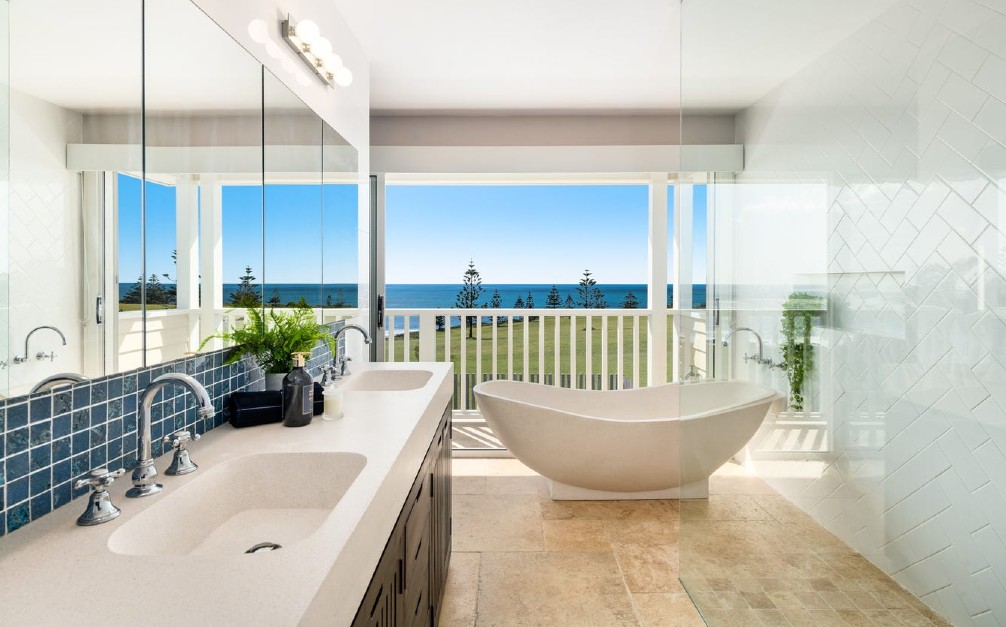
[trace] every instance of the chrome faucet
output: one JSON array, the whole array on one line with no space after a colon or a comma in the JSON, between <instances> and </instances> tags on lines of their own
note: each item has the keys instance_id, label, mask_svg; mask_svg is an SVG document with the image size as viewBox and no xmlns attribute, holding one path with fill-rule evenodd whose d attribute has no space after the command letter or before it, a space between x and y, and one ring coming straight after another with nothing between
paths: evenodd
<instances>
[{"instance_id":1,"label":"chrome faucet","mask_svg":"<svg viewBox=\"0 0 1006 627\"><path fill-rule=\"evenodd\" d=\"M126 497L135 498L152 495L162 490L163 486L154 480L157 474L152 455L151 434L151 407L158 392L165 387L173 383L184 385L197 399L199 406L199 416L204 418L212 415L214 410L212 400L204 387L195 379L189 375L178 373L167 373L154 379L143 392L141 400L140 424L138 430L137 465L131 476L133 487L126 492Z\"/></svg>"},{"instance_id":2,"label":"chrome faucet","mask_svg":"<svg viewBox=\"0 0 1006 627\"><path fill-rule=\"evenodd\" d=\"M13 360L15 364L20 364L29 360L29 342L32 335L38 331L44 329L52 330L60 336L63 346L67 346L67 341L65 335L57 327L48 325L42 325L31 330L26 337L25 342L25 346L23 355L15 356ZM55 356L55 352L48 353L40 352L35 357L39 360L47 358L54 360Z\"/></svg>"},{"instance_id":3,"label":"chrome faucet","mask_svg":"<svg viewBox=\"0 0 1006 627\"><path fill-rule=\"evenodd\" d=\"M333 370L337 370L336 374L332 374L330 378L337 379L343 378L350 375L347 364L352 359L344 354L336 359L333 359ZM363 335L364 344L370 344L371 340L370 336L366 329L356 324L346 324L336 332L333 337L335 342L338 342L339 336L349 329L354 329L358 331ZM326 371L326 377L332 371ZM336 363L338 363L338 369L334 368Z\"/></svg>"},{"instance_id":4,"label":"chrome faucet","mask_svg":"<svg viewBox=\"0 0 1006 627\"><path fill-rule=\"evenodd\" d=\"M763 365L771 364L771 360L764 359L763 354L763 344L762 339L758 333L753 329L748 327L737 327L728 332L724 338L722 344L725 348L729 346L728 341L735 333L742 331L748 331L755 335L758 343L758 352L757 357L748 356L746 353L744 356L744 361L746 362L750 359L755 359L756 363Z\"/></svg>"}]
</instances>

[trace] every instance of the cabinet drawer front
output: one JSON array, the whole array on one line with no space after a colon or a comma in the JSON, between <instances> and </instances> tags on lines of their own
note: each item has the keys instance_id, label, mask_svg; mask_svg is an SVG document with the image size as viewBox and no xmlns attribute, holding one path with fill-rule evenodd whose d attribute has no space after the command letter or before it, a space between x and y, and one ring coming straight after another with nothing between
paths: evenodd
<instances>
[{"instance_id":1,"label":"cabinet drawer front","mask_svg":"<svg viewBox=\"0 0 1006 627\"><path fill-rule=\"evenodd\" d=\"M406 590L405 601L405 606L409 614L408 623L410 627L429 624L430 614L429 610L430 600L429 595L430 585L429 560L430 552L424 547L409 580L409 584Z\"/></svg>"},{"instance_id":2,"label":"cabinet drawer front","mask_svg":"<svg viewBox=\"0 0 1006 627\"><path fill-rule=\"evenodd\" d=\"M430 466L425 464L423 468L424 475L420 489L417 494L405 527L406 569L407 574L412 568L412 563L416 558L423 536L429 525L431 509L431 479Z\"/></svg>"}]
</instances>

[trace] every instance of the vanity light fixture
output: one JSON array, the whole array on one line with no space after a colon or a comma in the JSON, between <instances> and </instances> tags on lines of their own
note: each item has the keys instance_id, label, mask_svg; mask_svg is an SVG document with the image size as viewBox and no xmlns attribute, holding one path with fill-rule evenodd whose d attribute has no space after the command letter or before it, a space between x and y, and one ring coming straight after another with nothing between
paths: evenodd
<instances>
[{"instance_id":1,"label":"vanity light fixture","mask_svg":"<svg viewBox=\"0 0 1006 627\"><path fill-rule=\"evenodd\" d=\"M337 85L344 87L351 85L353 77L352 72L344 66L341 57L334 53L331 42L321 35L318 25L313 20L303 20L295 23L289 15L282 23L282 35L284 40L324 83L330 86Z\"/></svg>"}]
</instances>

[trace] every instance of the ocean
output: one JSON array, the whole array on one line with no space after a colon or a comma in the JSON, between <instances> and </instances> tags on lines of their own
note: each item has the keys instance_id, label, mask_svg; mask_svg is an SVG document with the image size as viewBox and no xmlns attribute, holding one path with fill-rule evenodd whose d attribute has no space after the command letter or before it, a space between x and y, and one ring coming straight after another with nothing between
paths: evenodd
<instances>
[{"instance_id":1,"label":"ocean","mask_svg":"<svg viewBox=\"0 0 1006 627\"><path fill-rule=\"evenodd\" d=\"M341 303L349 307L357 306L358 293L356 284L326 284L323 290L321 284L266 284L264 297L268 301L275 294L281 304L296 303L302 298L311 306L336 306ZM387 308L454 308L457 294L461 286L457 284L387 284ZM537 308L544 308L552 284L483 284L482 302L489 303L495 289L500 291L502 308L511 308L519 296L525 303L530 293ZM638 301L638 308L647 308L646 284L597 284L610 308L620 308L627 294L631 291ZM693 288L693 308L704 308L706 304L706 284L695 284ZM578 284L556 284L561 299L564 303L567 295L576 299ZM232 294L239 288L239 284L229 283L223 285L223 298L227 304ZM121 298L133 287L134 283L120 283L119 294ZM673 287L668 285L669 300L673 300ZM165 287L171 289L174 285L165 283Z\"/></svg>"}]
</instances>

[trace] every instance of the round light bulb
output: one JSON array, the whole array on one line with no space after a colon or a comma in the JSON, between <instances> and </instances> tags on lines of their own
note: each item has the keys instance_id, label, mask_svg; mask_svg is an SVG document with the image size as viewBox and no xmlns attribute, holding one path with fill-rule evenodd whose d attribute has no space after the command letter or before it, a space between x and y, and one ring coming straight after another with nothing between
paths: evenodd
<instances>
[{"instance_id":1,"label":"round light bulb","mask_svg":"<svg viewBox=\"0 0 1006 627\"><path fill-rule=\"evenodd\" d=\"M343 66L343 62L341 58L338 54L334 53L323 59L323 62L326 69L331 72L335 72L339 68Z\"/></svg>"},{"instance_id":2,"label":"round light bulb","mask_svg":"<svg viewBox=\"0 0 1006 627\"><path fill-rule=\"evenodd\" d=\"M333 71L334 80L339 86L346 87L352 83L353 77L352 72L344 66L342 66Z\"/></svg>"},{"instance_id":3,"label":"round light bulb","mask_svg":"<svg viewBox=\"0 0 1006 627\"><path fill-rule=\"evenodd\" d=\"M259 44L264 43L269 39L268 27L265 21L257 18L250 21L248 27L248 32L252 40Z\"/></svg>"},{"instance_id":4,"label":"round light bulb","mask_svg":"<svg viewBox=\"0 0 1006 627\"><path fill-rule=\"evenodd\" d=\"M331 42L327 38L321 37L311 45L310 51L318 60L324 60L331 55L333 51Z\"/></svg>"},{"instance_id":5,"label":"round light bulb","mask_svg":"<svg viewBox=\"0 0 1006 627\"><path fill-rule=\"evenodd\" d=\"M295 27L296 36L305 44L312 45L317 41L320 36L320 28L313 20L304 20L297 23Z\"/></svg>"}]
</instances>

